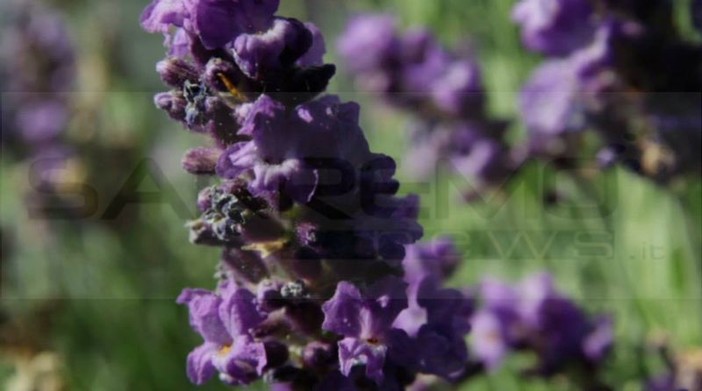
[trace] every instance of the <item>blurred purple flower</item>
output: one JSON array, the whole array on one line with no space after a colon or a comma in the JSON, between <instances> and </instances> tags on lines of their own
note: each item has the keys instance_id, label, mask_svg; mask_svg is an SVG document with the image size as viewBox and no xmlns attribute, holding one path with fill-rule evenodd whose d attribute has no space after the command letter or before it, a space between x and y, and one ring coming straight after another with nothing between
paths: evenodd
<instances>
[{"instance_id":1,"label":"blurred purple flower","mask_svg":"<svg viewBox=\"0 0 702 391\"><path fill-rule=\"evenodd\" d=\"M386 15L360 15L350 22L338 43L340 53L346 61L359 87L364 91L380 94L384 100L394 106L412 112L417 123L412 125L412 146L406 159L409 173L416 177L423 178L435 172L439 165L449 164L450 168L474 181L478 191L495 188L517 168L503 139L504 134L502 122L489 119L486 110L486 96L478 63L470 53L458 53L445 49L426 29L411 29L404 33L399 32L394 19Z\"/></svg>"},{"instance_id":2,"label":"blurred purple flower","mask_svg":"<svg viewBox=\"0 0 702 391\"><path fill-rule=\"evenodd\" d=\"M525 45L533 50L556 56L567 55L581 47L589 41L594 31L594 7L589 0L520 0L514 7L512 14L514 21L519 24L522 29L522 37Z\"/></svg>"},{"instance_id":3,"label":"blurred purple flower","mask_svg":"<svg viewBox=\"0 0 702 391\"><path fill-rule=\"evenodd\" d=\"M482 307L473 318L472 350L490 371L499 367L502 361L512 350L529 350L538 356L538 365L532 372L544 376L549 376L564 371L571 366L579 366L589 371L601 365L606 360L614 342L611 318L605 317L592 319L572 301L556 291L552 277L544 272L526 278L515 288L496 280L486 279L481 286Z\"/></svg>"}]
</instances>

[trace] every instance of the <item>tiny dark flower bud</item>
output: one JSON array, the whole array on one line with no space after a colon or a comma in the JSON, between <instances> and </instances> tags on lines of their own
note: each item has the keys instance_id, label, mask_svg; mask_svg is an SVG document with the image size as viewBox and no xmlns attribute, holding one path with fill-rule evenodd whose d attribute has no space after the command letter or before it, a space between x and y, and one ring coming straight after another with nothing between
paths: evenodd
<instances>
[{"instance_id":1,"label":"tiny dark flower bud","mask_svg":"<svg viewBox=\"0 0 702 391\"><path fill-rule=\"evenodd\" d=\"M187 82L196 83L199 79L197 71L191 64L182 59L173 57L175 58L168 58L158 62L156 66L156 69L164 83L173 88L182 88L183 84Z\"/></svg>"},{"instance_id":2,"label":"tiny dark flower bud","mask_svg":"<svg viewBox=\"0 0 702 391\"><path fill-rule=\"evenodd\" d=\"M199 210L203 213L212 207L212 194L214 190L215 192L215 187L211 186L203 189L199 192L197 200L197 205Z\"/></svg>"},{"instance_id":3,"label":"tiny dark flower bud","mask_svg":"<svg viewBox=\"0 0 702 391\"><path fill-rule=\"evenodd\" d=\"M186 224L186 226L189 230L189 239L191 243L200 245L213 246L221 246L225 244L241 245L241 239L234 235L226 237L223 232L223 228L219 227L217 232L211 223L202 219L197 219Z\"/></svg>"},{"instance_id":4,"label":"tiny dark flower bud","mask_svg":"<svg viewBox=\"0 0 702 391\"><path fill-rule=\"evenodd\" d=\"M222 261L231 271L234 275L234 278L238 280L242 279L251 283L257 283L269 276L268 269L258 254L254 252L242 250L237 248L229 247L223 251L222 257Z\"/></svg>"},{"instance_id":5,"label":"tiny dark flower bud","mask_svg":"<svg viewBox=\"0 0 702 391\"><path fill-rule=\"evenodd\" d=\"M191 174L200 175L214 175L215 171L215 167L221 153L221 150L215 148L197 147L187 151L181 162L184 169Z\"/></svg>"},{"instance_id":6,"label":"tiny dark flower bud","mask_svg":"<svg viewBox=\"0 0 702 391\"><path fill-rule=\"evenodd\" d=\"M154 100L156 107L167 112L170 117L177 121L184 122L186 118L186 108L188 103L182 94L176 91L169 92L164 92L155 95Z\"/></svg>"}]
</instances>

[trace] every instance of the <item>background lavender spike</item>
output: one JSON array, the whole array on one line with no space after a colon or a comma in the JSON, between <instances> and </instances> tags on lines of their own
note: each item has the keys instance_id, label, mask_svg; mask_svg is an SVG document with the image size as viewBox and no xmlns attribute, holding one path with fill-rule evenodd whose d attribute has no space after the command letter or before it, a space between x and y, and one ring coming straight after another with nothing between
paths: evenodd
<instances>
[{"instance_id":1,"label":"background lavender spike","mask_svg":"<svg viewBox=\"0 0 702 391\"><path fill-rule=\"evenodd\" d=\"M12 22L3 25L3 38L0 54L3 60L2 75L3 90L8 93L4 96L2 117L3 121L2 141L3 149L10 151L24 150L28 156L44 160L64 161L69 152L66 145L62 142L70 117L70 94L75 82L76 75L75 50L62 16L50 8L38 4L18 3L5 10L12 16ZM47 186L51 182L48 177Z\"/></svg>"},{"instance_id":2,"label":"background lavender spike","mask_svg":"<svg viewBox=\"0 0 702 391\"><path fill-rule=\"evenodd\" d=\"M609 1L593 7L586 1L561 0L552 3L552 7L539 7L540 0L523 0L514 7L514 19L521 27L525 45L552 57L535 71L521 93L521 112L529 134L528 154L554 161L589 159L578 152L585 149L582 133L590 129L598 135L603 145L598 156L604 166L609 167L616 163L661 184L667 184L678 178L702 172L702 158L697 150L693 151L688 147L702 142L702 114L698 108L702 103L699 92L702 81L699 67L702 62L702 46L683 40L673 20L673 2L659 1L644 3ZM579 23L563 23L570 17L577 14Z\"/></svg>"},{"instance_id":3,"label":"background lavender spike","mask_svg":"<svg viewBox=\"0 0 702 391\"><path fill-rule=\"evenodd\" d=\"M556 290L552 276L542 273L529 276L515 286L498 280L488 278L481 283L479 296L481 304L472 319L473 329L471 351L487 370L496 371L509 356L525 351L536 356L537 364L532 368L525 368L525 375L550 377L560 374L571 374L570 379L582 389L609 389L600 377L603 368L614 344L613 321L607 316L590 317L571 300ZM582 372L588 374L581 377Z\"/></svg>"},{"instance_id":4,"label":"background lavender spike","mask_svg":"<svg viewBox=\"0 0 702 391\"><path fill-rule=\"evenodd\" d=\"M436 173L436 162L473 181L478 192L502 186L518 167L504 139L507 122L490 118L486 108L487 95L484 89L481 71L472 53L452 52L441 46L428 30L415 28L403 33L399 31L396 20L392 16L379 14L358 15L350 21L338 42L338 47L361 92L380 95L384 101L404 111L413 113L415 122L411 129L412 147L406 158L407 172L423 180Z\"/></svg>"}]
</instances>

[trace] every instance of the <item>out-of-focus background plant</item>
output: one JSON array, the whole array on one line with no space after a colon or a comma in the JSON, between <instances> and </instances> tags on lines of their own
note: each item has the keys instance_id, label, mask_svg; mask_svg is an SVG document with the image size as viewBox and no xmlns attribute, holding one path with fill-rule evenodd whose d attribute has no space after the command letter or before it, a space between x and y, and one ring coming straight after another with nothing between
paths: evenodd
<instances>
[{"instance_id":1,"label":"out-of-focus background plant","mask_svg":"<svg viewBox=\"0 0 702 391\"><path fill-rule=\"evenodd\" d=\"M0 388L11 390L75 390L192 389L184 373L185 356L198 341L187 325L187 311L173 302L184 286L211 286L218 250L189 245L183 221L197 217L194 207L197 190L203 187L179 168L182 153L200 139L183 131L153 106L152 97L161 87L153 66L164 54L161 37L144 33L137 22L147 1L9 0L0 3L1 40L2 150L0 181L0 231L2 239L0 295ZM675 362L679 373L702 373L702 270L701 247L702 191L698 173L664 187L619 167L604 171L589 161L578 173L588 178L587 184L543 161L522 166L500 193L486 193L480 202L465 203L466 178L439 166L434 174L420 180L402 168L419 164L408 160L410 115L378 103L378 96L356 88L345 61L332 61L341 67L329 91L362 103L364 127L374 149L398 158L404 192L420 193L425 237L452 236L464 258L452 283L456 286L473 285L488 275L515 281L539 269L551 271L559 287L589 311L613 314L616 324L615 356L607 363L607 379L626 390L641 390L641 379L668 373L666 360ZM526 130L519 118L519 90L543 58L525 49L510 14L515 2L507 0L395 0L355 1L283 0L281 13L316 23L328 38L329 56L337 60L334 42L354 13L382 12L394 15L399 27L428 26L447 47L469 47L482 69L489 117L511 119L504 138L515 143L525 138ZM525 364L515 357L496 373L473 380L467 388L478 390L563 390L569 386L559 380L523 382L517 372ZM702 38L694 29L688 0L674 1L674 19L686 41L699 43ZM214 382L202 389L226 388Z\"/></svg>"}]
</instances>

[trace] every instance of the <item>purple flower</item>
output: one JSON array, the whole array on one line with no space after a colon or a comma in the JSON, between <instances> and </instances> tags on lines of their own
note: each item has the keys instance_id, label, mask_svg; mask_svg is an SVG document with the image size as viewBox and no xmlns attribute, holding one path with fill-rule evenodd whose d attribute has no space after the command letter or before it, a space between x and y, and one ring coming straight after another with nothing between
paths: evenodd
<instances>
[{"instance_id":1,"label":"purple flower","mask_svg":"<svg viewBox=\"0 0 702 391\"><path fill-rule=\"evenodd\" d=\"M308 51L297 60L296 65L301 67L322 66L324 63L323 58L326 53L326 43L324 37L318 27L312 23L304 23L305 26L312 36L312 44Z\"/></svg>"},{"instance_id":2,"label":"purple flower","mask_svg":"<svg viewBox=\"0 0 702 391\"><path fill-rule=\"evenodd\" d=\"M536 354L539 363L533 372L545 376L549 376L564 370L570 366L580 366L589 370L596 368L606 359L613 343L612 319L605 317L590 319L585 312L569 299L556 290L551 276L545 273L531 275L515 288L496 280L488 279L481 284L482 307L473 318L472 323L473 328L471 350L489 370L497 369L507 354L516 349L528 350Z\"/></svg>"},{"instance_id":3,"label":"purple flower","mask_svg":"<svg viewBox=\"0 0 702 391\"><path fill-rule=\"evenodd\" d=\"M302 23L294 19L275 18L269 30L262 32L257 32L253 34L242 34L234 40L233 51L236 62L245 74L254 79L262 79L265 75L282 69L286 66L294 63L311 48L313 40L312 32Z\"/></svg>"},{"instance_id":4,"label":"purple flower","mask_svg":"<svg viewBox=\"0 0 702 391\"><path fill-rule=\"evenodd\" d=\"M494 370L498 368L519 338L517 334L519 317L518 313L519 299L518 292L508 285L496 280L489 278L483 281L480 286L480 294L483 301L483 306L472 318L471 352L485 365L488 370Z\"/></svg>"},{"instance_id":5,"label":"purple flower","mask_svg":"<svg viewBox=\"0 0 702 391\"><path fill-rule=\"evenodd\" d=\"M424 177L434 172L439 161L454 163L452 168L476 181L481 188L499 184L514 168L509 156L509 149L502 140L504 131L497 131L496 121L489 120L486 111L486 97L478 63L470 53L458 53L445 49L426 29L413 29L401 34L397 29L393 18L383 15L364 15L351 21L339 42L340 53L347 60L360 88L381 94L387 102L402 109L411 110L420 120L419 125L413 127L413 146L408 158L409 172L416 177Z\"/></svg>"},{"instance_id":6,"label":"purple flower","mask_svg":"<svg viewBox=\"0 0 702 391\"><path fill-rule=\"evenodd\" d=\"M482 77L479 69L476 63L470 58L456 60L452 62L447 66L443 70L442 74L433 82L430 90L432 98L439 110L455 116L468 116L481 110L484 97L484 93L482 85Z\"/></svg>"},{"instance_id":7,"label":"purple flower","mask_svg":"<svg viewBox=\"0 0 702 391\"><path fill-rule=\"evenodd\" d=\"M581 88L577 74L571 65L571 61L559 59L546 62L540 66L532 75L523 88L520 97L520 110L527 129L538 137L545 135L553 136L582 129L583 125L581 114L581 107L578 100L578 94Z\"/></svg>"},{"instance_id":8,"label":"purple flower","mask_svg":"<svg viewBox=\"0 0 702 391\"><path fill-rule=\"evenodd\" d=\"M522 326L546 340L536 349L541 361L539 370L547 374L557 371L569 360L577 360L582 359L585 342L593 327L585 313L572 302L556 292L551 276L544 274L540 274L528 278L523 282L520 290L521 296L520 310Z\"/></svg>"},{"instance_id":9,"label":"purple flower","mask_svg":"<svg viewBox=\"0 0 702 391\"><path fill-rule=\"evenodd\" d=\"M452 154L450 160L453 169L464 177L473 179L478 187L493 184L501 184L513 170L513 163L507 146L496 139L482 135L475 136L472 131L464 131L471 128L471 125L467 124L461 129L457 130L452 139L454 143L449 147Z\"/></svg>"},{"instance_id":10,"label":"purple flower","mask_svg":"<svg viewBox=\"0 0 702 391\"><path fill-rule=\"evenodd\" d=\"M2 118L3 127L1 144L20 147L31 153L36 149L62 148L61 139L70 119L69 100L68 92L72 89L75 81L75 49L61 14L50 8L46 8L35 3L13 2L3 9L12 23L4 23L0 32L3 38L0 48L2 90L10 93L3 96Z\"/></svg>"},{"instance_id":11,"label":"purple flower","mask_svg":"<svg viewBox=\"0 0 702 391\"><path fill-rule=\"evenodd\" d=\"M410 343L424 348L406 355L416 357L413 364L423 373L433 374L449 380L454 380L463 374L468 358L468 351L464 339L470 328L469 322L473 309L473 301L457 290L441 288L441 281L451 273L459 257L452 242L447 239L441 239L425 244L409 246L403 265L405 272L405 280L408 284L408 307L396 317L393 326L403 330L414 340Z\"/></svg>"},{"instance_id":12,"label":"purple flower","mask_svg":"<svg viewBox=\"0 0 702 391\"><path fill-rule=\"evenodd\" d=\"M395 82L396 93L407 93L408 97L399 96L395 99L405 99L417 101L434 99L435 95L443 99L443 105L452 106L451 98L455 95L456 88L460 89L467 84L475 83L476 74L473 69L462 67L460 63L456 63L455 70L451 70L454 66L454 60L453 55L440 45L432 35L422 30L409 31L397 39L402 39L402 55L399 59L399 63L395 65L398 69L400 78ZM471 68L473 64L467 58L465 63ZM435 106L442 107L441 103ZM389 68L388 73L393 71Z\"/></svg>"},{"instance_id":13,"label":"purple flower","mask_svg":"<svg viewBox=\"0 0 702 391\"><path fill-rule=\"evenodd\" d=\"M383 378L383 367L388 349L388 345L392 339L392 323L400 312L407 307L406 284L394 277L386 277L367 288L363 293L355 286L347 282L340 282L333 297L322 306L325 316L322 329L334 332L346 337L339 342L339 359L342 373L348 376L354 366L362 364L366 366L366 376L380 383Z\"/></svg>"},{"instance_id":14,"label":"purple flower","mask_svg":"<svg viewBox=\"0 0 702 391\"><path fill-rule=\"evenodd\" d=\"M593 7L589 0L521 0L513 9L512 18L522 27L522 37L525 45L530 49L557 56L566 55L586 44L593 34Z\"/></svg>"},{"instance_id":15,"label":"purple flower","mask_svg":"<svg viewBox=\"0 0 702 391\"><path fill-rule=\"evenodd\" d=\"M347 63L353 72L374 72L382 69L394 60L399 53L399 43L396 34L396 25L392 16L384 15L363 15L353 18L338 42L339 53L348 60Z\"/></svg>"},{"instance_id":16,"label":"purple flower","mask_svg":"<svg viewBox=\"0 0 702 391\"><path fill-rule=\"evenodd\" d=\"M225 382L233 384L248 384L262 374L267 361L264 343L255 340L252 336L252 331L265 320L266 315L259 310L254 293L228 283L223 286L218 294L200 289L186 289L178 298L178 303L187 305L190 312L190 323L193 329L203 337L204 343L191 352L188 358L187 374L192 382L199 385L209 380L214 374L219 373Z\"/></svg>"},{"instance_id":17,"label":"purple flower","mask_svg":"<svg viewBox=\"0 0 702 391\"><path fill-rule=\"evenodd\" d=\"M141 16L141 25L146 31L153 32L167 33L171 26L183 27L186 17L189 17L189 10L185 0L155 0L146 7Z\"/></svg>"},{"instance_id":18,"label":"purple flower","mask_svg":"<svg viewBox=\"0 0 702 391\"><path fill-rule=\"evenodd\" d=\"M171 27L181 27L193 34L198 35L206 48L213 49L222 47L234 40L239 34L260 32L268 28L279 5L279 0L164 0L153 0L151 4L145 9L141 16L142 27L149 32L168 32Z\"/></svg>"},{"instance_id":19,"label":"purple flower","mask_svg":"<svg viewBox=\"0 0 702 391\"><path fill-rule=\"evenodd\" d=\"M393 18L385 15L361 15L350 22L338 43L340 52L350 65L350 69L357 77L358 84L364 89L385 94L388 101L401 107L417 108L428 115L462 117L474 115L481 111L484 98L481 76L477 65L473 58L466 56L458 56L446 50L425 30L415 29L402 35L398 32Z\"/></svg>"},{"instance_id":20,"label":"purple flower","mask_svg":"<svg viewBox=\"0 0 702 391\"><path fill-rule=\"evenodd\" d=\"M492 371L500 367L503 361L510 352L510 346L506 337L507 332L506 328L509 324L505 319L501 319L498 313L494 313L490 311L479 311L473 317L471 323L472 327L471 338L471 352L475 357L481 361L488 371Z\"/></svg>"},{"instance_id":21,"label":"purple flower","mask_svg":"<svg viewBox=\"0 0 702 391\"><path fill-rule=\"evenodd\" d=\"M54 140L61 135L67 125L68 119L68 114L66 106L64 102L56 101L39 102L29 103L23 106L16 115L17 126L22 130L24 139L28 142L37 143L41 143Z\"/></svg>"},{"instance_id":22,"label":"purple flower","mask_svg":"<svg viewBox=\"0 0 702 391\"><path fill-rule=\"evenodd\" d=\"M470 320L473 310L473 302L457 289L440 288L440 280L428 277L423 280L416 293L417 304L426 310L426 322L419 329L415 337L417 346L431 347L427 349L421 349L418 353L418 366L421 372L436 375L449 380L455 380L463 375L468 359L468 349L465 341L465 337L471 329Z\"/></svg>"},{"instance_id":23,"label":"purple flower","mask_svg":"<svg viewBox=\"0 0 702 391\"><path fill-rule=\"evenodd\" d=\"M460 261L461 257L452 240L446 237L417 245L408 246L405 258L403 261L403 267L405 274L405 281L411 284L419 281L429 276L437 278L445 278L449 276L457 266Z\"/></svg>"},{"instance_id":24,"label":"purple flower","mask_svg":"<svg viewBox=\"0 0 702 391\"><path fill-rule=\"evenodd\" d=\"M596 363L604 361L611 351L614 344L614 325L613 319L609 316L603 316L595 320L594 330L590 332L583 342L582 349L587 359Z\"/></svg>"},{"instance_id":25,"label":"purple flower","mask_svg":"<svg viewBox=\"0 0 702 391\"><path fill-rule=\"evenodd\" d=\"M263 94L251 108L243 124L241 133L252 136L252 140L235 144L222 154L217 170L219 175L226 178L235 178L245 173L253 174L253 179L249 186L255 195L268 194L281 190L298 202L305 203L311 199L320 181L320 172L314 163L329 164L336 162L355 168L371 158L367 143L358 125L358 105L351 103L342 104L335 96L302 104L289 112L285 106Z\"/></svg>"}]
</instances>

